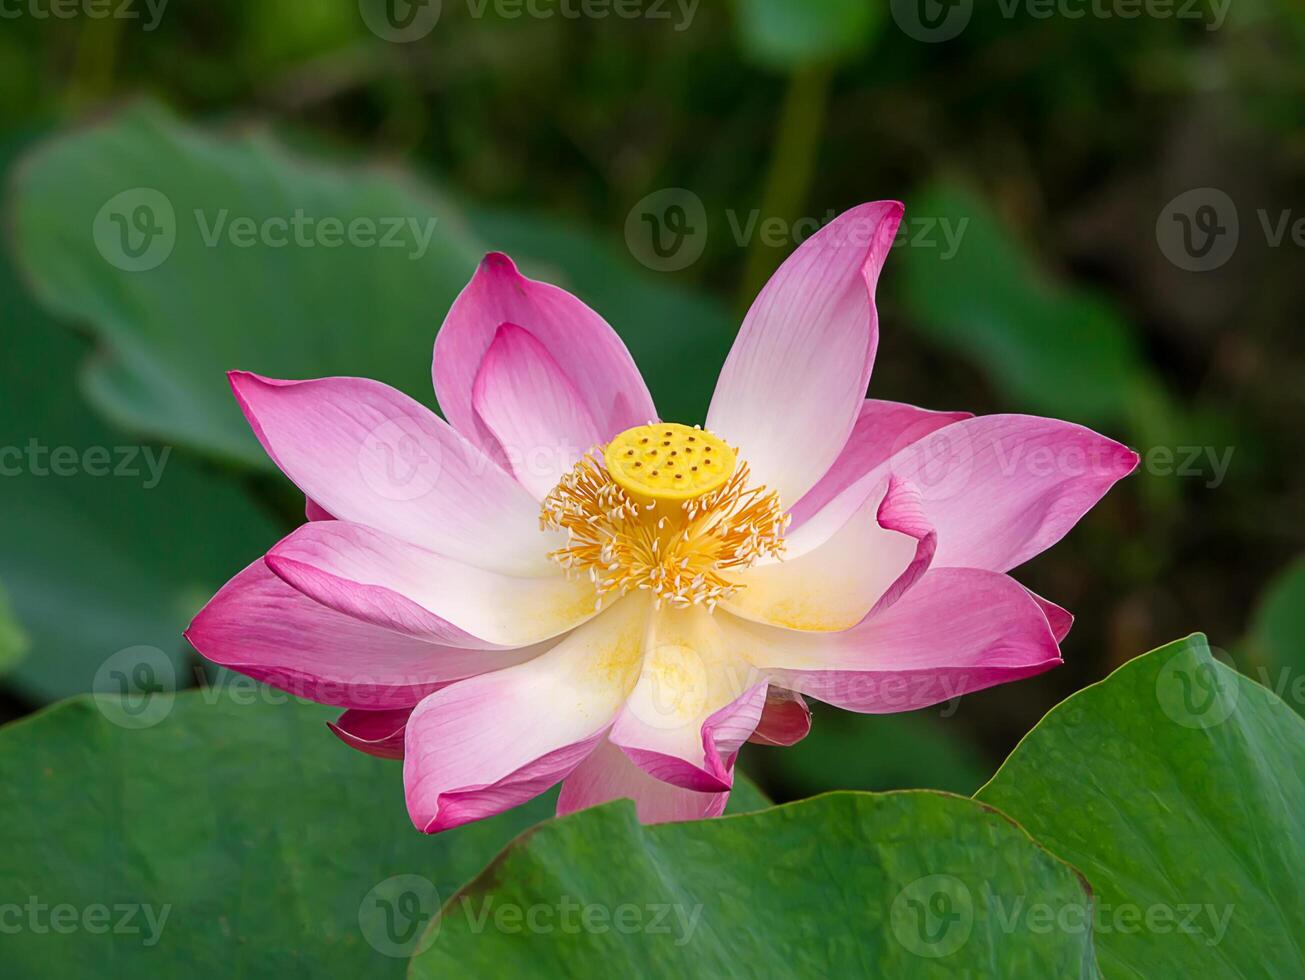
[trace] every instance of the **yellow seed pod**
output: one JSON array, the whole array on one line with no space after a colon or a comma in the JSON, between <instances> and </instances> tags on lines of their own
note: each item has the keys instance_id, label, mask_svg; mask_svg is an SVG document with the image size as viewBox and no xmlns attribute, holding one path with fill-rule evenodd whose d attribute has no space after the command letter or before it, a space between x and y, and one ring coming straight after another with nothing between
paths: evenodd
<instances>
[{"instance_id":1,"label":"yellow seed pod","mask_svg":"<svg viewBox=\"0 0 1305 980\"><path fill-rule=\"evenodd\" d=\"M606 448L605 460L608 471L618 484L637 498L652 500L683 501L705 494L723 485L733 475L737 462L736 454L725 442L709 432L676 423L656 423L629 429L615 437Z\"/></svg>"}]
</instances>

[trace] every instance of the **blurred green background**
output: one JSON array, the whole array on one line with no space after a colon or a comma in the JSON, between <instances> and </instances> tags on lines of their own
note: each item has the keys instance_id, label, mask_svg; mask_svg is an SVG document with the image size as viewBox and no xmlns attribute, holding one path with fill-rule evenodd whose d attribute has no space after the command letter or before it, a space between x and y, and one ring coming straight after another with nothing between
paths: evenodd
<instances>
[{"instance_id":1,"label":"blurred green background","mask_svg":"<svg viewBox=\"0 0 1305 980\"><path fill-rule=\"evenodd\" d=\"M299 521L301 502L261 455L229 397L223 372L236 367L289 378L350 373L385 379L430 404L429 347L447 306L486 249L508 250L530 273L570 287L623 333L666 417L698 422L747 301L798 240L834 214L865 199L902 198L908 221L879 286L881 345L870 394L932 408L1048 414L1087 424L1136 447L1144 461L1065 541L1018 572L1022 582L1077 614L1061 670L905 717L853 717L817 705L814 733L795 750L748 748L743 763L778 800L838 788L938 787L971 793L1049 707L1138 653L1199 628L1239 666L1305 710L1296 680L1305 658L1291 625L1305 601L1305 464L1303 454L1305 276L1305 8L1286 0L1134 5L806 0L568 2L495 0L300 2L270 0L74 3L55 16L48 0L7 0L0 23L0 167L4 167L4 258L0 268L0 561L0 719L103 684L107 665L126 648L156 647L179 688L205 677L179 632L210 593ZM242 245L231 235L204 242L218 218L290 216L299 208L319 218L403 218L409 248ZM152 191L168 201L173 241L166 256L116 253L105 208L132 215Z\"/></svg>"}]
</instances>

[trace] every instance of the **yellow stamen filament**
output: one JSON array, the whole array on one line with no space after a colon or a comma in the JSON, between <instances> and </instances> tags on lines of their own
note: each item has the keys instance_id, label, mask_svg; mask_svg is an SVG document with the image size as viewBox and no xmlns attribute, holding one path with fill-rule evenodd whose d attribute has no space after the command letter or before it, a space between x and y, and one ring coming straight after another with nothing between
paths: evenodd
<instances>
[{"instance_id":1,"label":"yellow stamen filament","mask_svg":"<svg viewBox=\"0 0 1305 980\"><path fill-rule=\"evenodd\" d=\"M549 555L569 572L588 573L598 593L599 605L607 594L646 590L653 593L657 607L663 600L678 608L704 603L709 610L740 587L722 574L748 567L762 558L781 554L788 517L781 508L777 493L760 486L750 486L747 463L740 463L724 481L697 496L670 498L632 492L616 480L598 453L583 457L542 502L541 527L568 532L568 544ZM725 446L717 438L701 430L688 430L718 446ZM624 433L608 447L608 458L619 440L630 433Z\"/></svg>"}]
</instances>

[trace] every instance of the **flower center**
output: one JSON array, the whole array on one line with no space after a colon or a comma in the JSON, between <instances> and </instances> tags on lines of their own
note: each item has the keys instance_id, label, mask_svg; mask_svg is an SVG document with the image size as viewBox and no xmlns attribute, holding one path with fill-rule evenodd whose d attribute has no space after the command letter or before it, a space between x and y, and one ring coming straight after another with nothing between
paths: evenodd
<instances>
[{"instance_id":1,"label":"flower center","mask_svg":"<svg viewBox=\"0 0 1305 980\"><path fill-rule=\"evenodd\" d=\"M736 454L725 442L711 433L676 423L637 426L620 434L607 446L604 455L607 469L613 479L635 499L675 501L698 497L725 484L734 473L737 463Z\"/></svg>"},{"instance_id":2,"label":"flower center","mask_svg":"<svg viewBox=\"0 0 1305 980\"><path fill-rule=\"evenodd\" d=\"M741 586L727 575L782 552L788 519L775 492L750 484L749 468L729 445L710 432L670 422L635 427L616 436L601 454L585 455L542 502L541 527L567 531L569 542L549 555L565 569L589 574L601 599L605 594L645 590L653 593L657 607L664 600L679 608L702 603L710 609Z\"/></svg>"}]
</instances>

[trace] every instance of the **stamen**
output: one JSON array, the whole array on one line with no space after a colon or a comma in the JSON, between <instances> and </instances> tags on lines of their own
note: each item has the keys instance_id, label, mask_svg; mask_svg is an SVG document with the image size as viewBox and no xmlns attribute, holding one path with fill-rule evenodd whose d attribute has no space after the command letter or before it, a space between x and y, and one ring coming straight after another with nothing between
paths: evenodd
<instances>
[{"instance_id":1,"label":"stamen","mask_svg":"<svg viewBox=\"0 0 1305 980\"><path fill-rule=\"evenodd\" d=\"M710 433L665 422L625 432L610 444L602 457L597 453L583 457L542 502L541 527L567 531L568 543L549 556L567 571L590 576L600 597L610 592L651 591L657 604L665 601L678 608L702 603L710 610L741 587L724 575L748 567L763 558L781 555L789 516L782 511L777 492L751 485L747 463L737 463L734 450ZM673 444L691 440L701 448L705 442L715 454L720 469L703 477L714 485L695 493L667 473L659 478L666 488L645 484L642 476L633 491L630 471L619 482L609 468L613 456L626 461L625 450L649 437L667 437ZM727 459L730 470L718 479ZM673 475L700 483L682 472Z\"/></svg>"}]
</instances>

